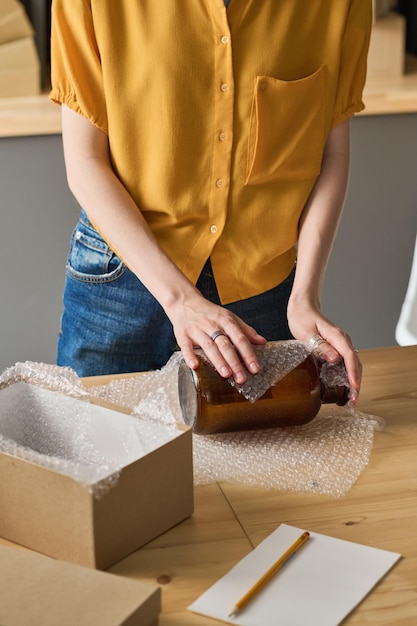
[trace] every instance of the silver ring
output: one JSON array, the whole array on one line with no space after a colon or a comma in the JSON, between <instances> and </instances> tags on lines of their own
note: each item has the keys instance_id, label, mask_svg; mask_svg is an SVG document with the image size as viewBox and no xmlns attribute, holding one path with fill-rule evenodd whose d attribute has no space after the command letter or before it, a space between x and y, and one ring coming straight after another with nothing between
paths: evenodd
<instances>
[{"instance_id":1,"label":"silver ring","mask_svg":"<svg viewBox=\"0 0 417 626\"><path fill-rule=\"evenodd\" d=\"M309 339L307 343L308 343L310 347L314 350L318 348L321 344L326 342L326 340L322 337L320 335L316 334Z\"/></svg>"},{"instance_id":2,"label":"silver ring","mask_svg":"<svg viewBox=\"0 0 417 626\"><path fill-rule=\"evenodd\" d=\"M211 340L214 342L218 336L225 335L224 331L218 330L214 332L210 335Z\"/></svg>"}]
</instances>

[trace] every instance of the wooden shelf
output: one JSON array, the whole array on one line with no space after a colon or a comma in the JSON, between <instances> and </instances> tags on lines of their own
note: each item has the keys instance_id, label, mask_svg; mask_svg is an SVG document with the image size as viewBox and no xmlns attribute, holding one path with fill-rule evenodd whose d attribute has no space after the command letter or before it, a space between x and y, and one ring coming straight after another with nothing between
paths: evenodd
<instances>
[{"instance_id":1,"label":"wooden shelf","mask_svg":"<svg viewBox=\"0 0 417 626\"><path fill-rule=\"evenodd\" d=\"M0 137L4 137L61 134L61 116L60 107L52 103L46 94L37 96L12 98L0 98Z\"/></svg>"},{"instance_id":2,"label":"wooden shelf","mask_svg":"<svg viewBox=\"0 0 417 626\"><path fill-rule=\"evenodd\" d=\"M407 56L406 61L405 73L398 77L371 81L366 84L364 92L364 101L367 108L360 115L379 115L386 114L417 113L417 58L411 56Z\"/></svg>"}]
</instances>

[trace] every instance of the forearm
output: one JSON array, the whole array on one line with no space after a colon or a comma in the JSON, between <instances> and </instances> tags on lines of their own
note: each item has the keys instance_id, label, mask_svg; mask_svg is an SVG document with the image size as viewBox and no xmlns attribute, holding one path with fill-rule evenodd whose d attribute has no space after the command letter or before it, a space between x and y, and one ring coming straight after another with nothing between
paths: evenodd
<instances>
[{"instance_id":1,"label":"forearm","mask_svg":"<svg viewBox=\"0 0 417 626\"><path fill-rule=\"evenodd\" d=\"M95 226L113 249L155 297L167 312L175 302L196 291L194 286L175 265L160 247L142 214L130 195L115 174L109 159L107 138L97 129L92 128L89 123L78 115L68 110L63 110L64 146L68 180L72 192ZM83 150L79 145L84 143Z\"/></svg>"},{"instance_id":2,"label":"forearm","mask_svg":"<svg viewBox=\"0 0 417 626\"><path fill-rule=\"evenodd\" d=\"M296 275L290 302L290 308L301 301L307 302L312 306L319 308L322 285L328 261L341 216L348 182L349 166L349 120L331 131L324 154L321 173L306 205L300 220Z\"/></svg>"}]
</instances>

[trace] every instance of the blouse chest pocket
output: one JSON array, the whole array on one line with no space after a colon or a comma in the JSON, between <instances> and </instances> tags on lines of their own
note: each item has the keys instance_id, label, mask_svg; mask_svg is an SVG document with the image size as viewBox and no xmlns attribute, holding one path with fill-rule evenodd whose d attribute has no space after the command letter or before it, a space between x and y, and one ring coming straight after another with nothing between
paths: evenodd
<instances>
[{"instance_id":1,"label":"blouse chest pocket","mask_svg":"<svg viewBox=\"0 0 417 626\"><path fill-rule=\"evenodd\" d=\"M304 78L293 81L285 81L270 77L258 76L256 80L251 113L246 184L253 185L283 180L302 180L317 177L320 171L325 138L325 99L326 77L325 66L321 66L316 72Z\"/></svg>"}]
</instances>

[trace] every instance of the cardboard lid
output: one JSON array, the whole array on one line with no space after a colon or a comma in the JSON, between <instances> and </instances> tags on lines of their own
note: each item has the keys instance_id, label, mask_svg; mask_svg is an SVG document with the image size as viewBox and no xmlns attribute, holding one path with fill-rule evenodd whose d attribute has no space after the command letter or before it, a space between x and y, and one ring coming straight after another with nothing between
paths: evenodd
<instances>
[{"instance_id":1,"label":"cardboard lid","mask_svg":"<svg viewBox=\"0 0 417 626\"><path fill-rule=\"evenodd\" d=\"M0 546L0 625L5 626L73 626L149 626L156 623L160 608L160 588L112 574L58 561L51 558L16 547Z\"/></svg>"}]
</instances>

